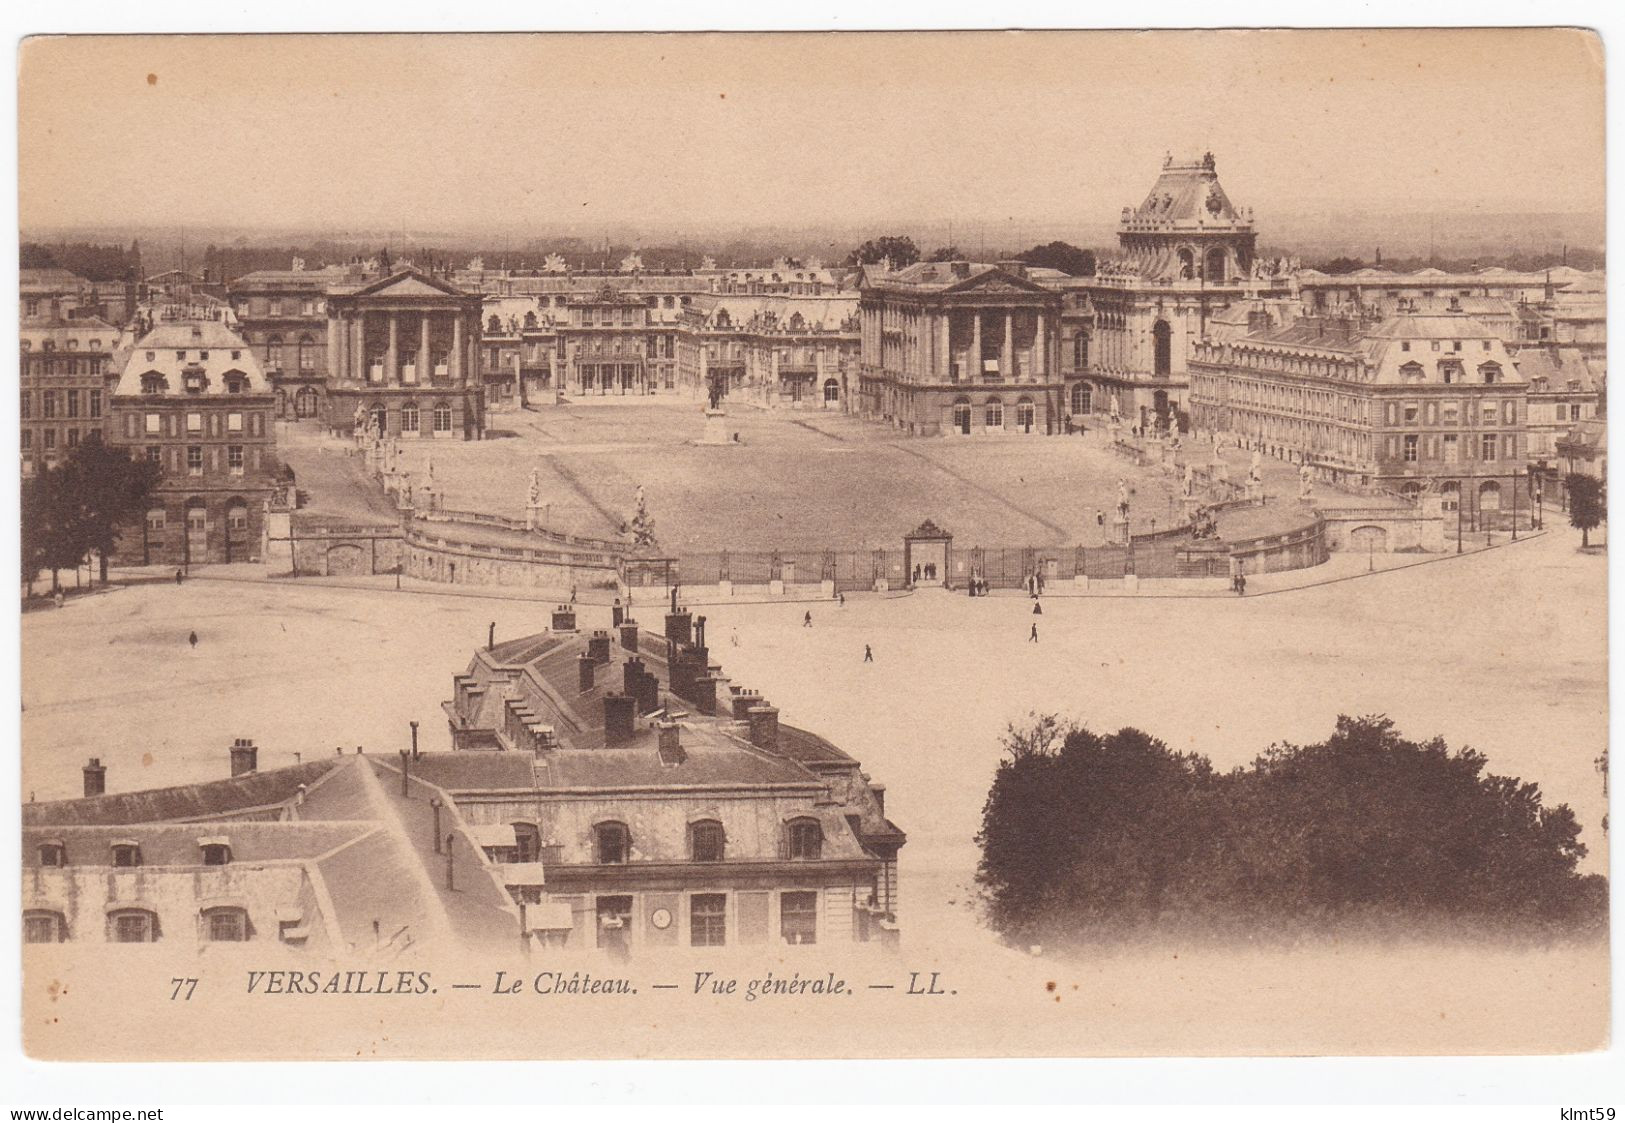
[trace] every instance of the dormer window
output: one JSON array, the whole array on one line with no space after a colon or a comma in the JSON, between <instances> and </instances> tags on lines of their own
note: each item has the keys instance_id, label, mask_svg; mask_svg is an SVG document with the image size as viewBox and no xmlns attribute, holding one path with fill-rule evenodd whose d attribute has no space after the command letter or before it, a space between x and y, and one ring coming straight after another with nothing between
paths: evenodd
<instances>
[{"instance_id":1,"label":"dormer window","mask_svg":"<svg viewBox=\"0 0 1625 1123\"><path fill-rule=\"evenodd\" d=\"M68 932L65 918L62 913L53 910L39 909L29 909L24 912L23 943L52 943L63 942L68 939Z\"/></svg>"},{"instance_id":2,"label":"dormer window","mask_svg":"<svg viewBox=\"0 0 1625 1123\"><path fill-rule=\"evenodd\" d=\"M60 842L53 841L40 844L37 851L40 867L59 868L67 865L65 846Z\"/></svg>"},{"instance_id":3,"label":"dormer window","mask_svg":"<svg viewBox=\"0 0 1625 1123\"><path fill-rule=\"evenodd\" d=\"M221 866L230 864L232 860L232 854L230 845L223 841L203 841L200 845L202 864L209 866Z\"/></svg>"},{"instance_id":4,"label":"dormer window","mask_svg":"<svg viewBox=\"0 0 1625 1123\"><path fill-rule=\"evenodd\" d=\"M1424 373L1421 364L1413 361L1403 364L1399 369L1400 376L1407 382L1420 382L1424 380Z\"/></svg>"},{"instance_id":5,"label":"dormer window","mask_svg":"<svg viewBox=\"0 0 1625 1123\"><path fill-rule=\"evenodd\" d=\"M184 350L177 350L175 354L176 359L180 361L185 361L188 353Z\"/></svg>"},{"instance_id":6,"label":"dormer window","mask_svg":"<svg viewBox=\"0 0 1625 1123\"><path fill-rule=\"evenodd\" d=\"M1499 377L1501 373L1500 365L1493 362L1487 362L1480 365L1479 370L1485 384L1493 384L1499 381Z\"/></svg>"},{"instance_id":7,"label":"dormer window","mask_svg":"<svg viewBox=\"0 0 1625 1123\"><path fill-rule=\"evenodd\" d=\"M142 375L141 380L141 389L144 394L158 394L164 392L167 388L167 381L162 375L155 372L149 372Z\"/></svg>"},{"instance_id":8,"label":"dormer window","mask_svg":"<svg viewBox=\"0 0 1625 1123\"><path fill-rule=\"evenodd\" d=\"M724 859L726 840L725 832L721 823L715 820L701 820L690 825L690 849L691 859L696 862L720 862Z\"/></svg>"},{"instance_id":9,"label":"dormer window","mask_svg":"<svg viewBox=\"0 0 1625 1123\"><path fill-rule=\"evenodd\" d=\"M786 857L793 860L819 860L822 855L823 833L821 825L815 818L806 817L792 820L786 825L785 832Z\"/></svg>"},{"instance_id":10,"label":"dormer window","mask_svg":"<svg viewBox=\"0 0 1625 1123\"><path fill-rule=\"evenodd\" d=\"M191 371L184 374L184 387L186 392L192 394L201 393L205 390L208 381L206 375L198 371Z\"/></svg>"},{"instance_id":11,"label":"dormer window","mask_svg":"<svg viewBox=\"0 0 1625 1123\"><path fill-rule=\"evenodd\" d=\"M244 394L247 390L247 380L243 376L228 374L225 379L226 393L233 395Z\"/></svg>"},{"instance_id":12,"label":"dormer window","mask_svg":"<svg viewBox=\"0 0 1625 1123\"><path fill-rule=\"evenodd\" d=\"M252 934L247 912L242 907L222 906L202 910L201 917L203 939L208 942L243 942L249 940Z\"/></svg>"},{"instance_id":13,"label":"dormer window","mask_svg":"<svg viewBox=\"0 0 1625 1123\"><path fill-rule=\"evenodd\" d=\"M118 868L133 868L142 866L142 851L137 843L113 843L112 850L113 865Z\"/></svg>"},{"instance_id":14,"label":"dormer window","mask_svg":"<svg viewBox=\"0 0 1625 1123\"><path fill-rule=\"evenodd\" d=\"M624 864L629 861L631 847L629 830L625 824L618 822L603 822L594 826L595 859L600 864Z\"/></svg>"},{"instance_id":15,"label":"dormer window","mask_svg":"<svg viewBox=\"0 0 1625 1123\"><path fill-rule=\"evenodd\" d=\"M154 351L147 351L145 356L146 361L151 362L155 361L156 356Z\"/></svg>"}]
</instances>

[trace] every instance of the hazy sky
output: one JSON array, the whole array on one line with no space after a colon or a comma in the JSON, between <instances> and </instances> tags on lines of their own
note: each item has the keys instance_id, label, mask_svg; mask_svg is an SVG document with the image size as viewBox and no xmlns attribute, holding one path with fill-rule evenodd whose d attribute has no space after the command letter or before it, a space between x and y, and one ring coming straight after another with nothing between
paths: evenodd
<instances>
[{"instance_id":1,"label":"hazy sky","mask_svg":"<svg viewBox=\"0 0 1625 1123\"><path fill-rule=\"evenodd\" d=\"M586 221L664 227L865 221L872 218L1107 222L1146 194L1166 151L1193 156L1211 148L1230 198L1260 213L1390 209L1601 211L1603 206L1603 73L1600 41L1573 31L1311 31L803 35L234 37L33 39L23 45L20 84L20 202L22 226L166 224L525 228Z\"/></svg>"}]
</instances>

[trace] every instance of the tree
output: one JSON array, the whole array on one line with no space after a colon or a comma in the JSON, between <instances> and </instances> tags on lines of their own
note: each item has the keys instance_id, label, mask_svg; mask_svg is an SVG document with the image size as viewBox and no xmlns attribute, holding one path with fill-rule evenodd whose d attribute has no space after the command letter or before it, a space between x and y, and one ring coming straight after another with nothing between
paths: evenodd
<instances>
[{"instance_id":1,"label":"tree","mask_svg":"<svg viewBox=\"0 0 1625 1123\"><path fill-rule=\"evenodd\" d=\"M884 260L889 260L893 268L902 268L920 261L920 252L910 236L884 236L879 238L866 241L850 253L846 261L849 266L864 264L876 264Z\"/></svg>"},{"instance_id":2,"label":"tree","mask_svg":"<svg viewBox=\"0 0 1625 1123\"><path fill-rule=\"evenodd\" d=\"M1569 501L1570 526L1582 530L1582 548L1589 548L1589 531L1600 525L1604 516L1601 481L1597 478L1583 473L1570 473L1564 478Z\"/></svg>"},{"instance_id":3,"label":"tree","mask_svg":"<svg viewBox=\"0 0 1625 1123\"><path fill-rule=\"evenodd\" d=\"M1059 270L1071 276L1093 276L1096 270L1096 259L1094 253L1062 241L1054 241L1037 246L1017 255L1017 259L1031 265Z\"/></svg>"},{"instance_id":4,"label":"tree","mask_svg":"<svg viewBox=\"0 0 1625 1123\"><path fill-rule=\"evenodd\" d=\"M945 262L965 259L966 255L956 246L947 246L936 249L923 259L929 262Z\"/></svg>"},{"instance_id":5,"label":"tree","mask_svg":"<svg viewBox=\"0 0 1625 1123\"><path fill-rule=\"evenodd\" d=\"M110 447L94 434L75 448L62 470L63 478L58 502L70 511L80 558L93 549L99 555L100 580L107 581L109 560L122 528L145 517L160 476L159 465L144 458L133 461L125 449Z\"/></svg>"},{"instance_id":6,"label":"tree","mask_svg":"<svg viewBox=\"0 0 1625 1123\"><path fill-rule=\"evenodd\" d=\"M50 570L52 592L60 589L59 570L77 567L85 557L86 549L82 513L76 501L65 466L51 466L25 481L21 501L22 526L21 535L23 578L31 596L35 576L41 568Z\"/></svg>"}]
</instances>

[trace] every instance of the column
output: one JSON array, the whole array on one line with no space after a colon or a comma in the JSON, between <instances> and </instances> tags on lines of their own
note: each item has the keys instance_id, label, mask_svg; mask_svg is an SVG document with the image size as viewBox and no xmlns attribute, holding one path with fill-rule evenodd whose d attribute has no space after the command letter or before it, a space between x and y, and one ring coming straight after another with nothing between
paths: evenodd
<instances>
[{"instance_id":1,"label":"column","mask_svg":"<svg viewBox=\"0 0 1625 1123\"><path fill-rule=\"evenodd\" d=\"M1013 380L1014 374L1013 315L1013 310L1005 310L1004 335L1001 348L1000 371L1002 379L1006 381Z\"/></svg>"},{"instance_id":2,"label":"column","mask_svg":"<svg viewBox=\"0 0 1625 1123\"><path fill-rule=\"evenodd\" d=\"M324 365L327 371L332 372L338 368L339 360L340 339L339 324L337 317L330 313L327 320L327 351Z\"/></svg>"},{"instance_id":3,"label":"column","mask_svg":"<svg viewBox=\"0 0 1625 1123\"><path fill-rule=\"evenodd\" d=\"M973 336L971 350L970 361L967 365L970 369L969 379L974 382L980 382L982 374L982 312L975 309L972 313L973 321Z\"/></svg>"},{"instance_id":4,"label":"column","mask_svg":"<svg viewBox=\"0 0 1625 1123\"><path fill-rule=\"evenodd\" d=\"M420 342L415 367L416 380L420 385L430 382L433 374L430 335L430 313L426 310L420 314Z\"/></svg>"},{"instance_id":5,"label":"column","mask_svg":"<svg viewBox=\"0 0 1625 1123\"><path fill-rule=\"evenodd\" d=\"M346 376L362 382L367 380L365 342L365 318L360 309L355 309L349 318L351 341L348 358L350 366L346 372Z\"/></svg>"},{"instance_id":6,"label":"column","mask_svg":"<svg viewBox=\"0 0 1625 1123\"><path fill-rule=\"evenodd\" d=\"M939 381L948 382L951 377L951 311L945 307L940 314L941 325L939 338L938 361Z\"/></svg>"},{"instance_id":7,"label":"column","mask_svg":"<svg viewBox=\"0 0 1625 1123\"><path fill-rule=\"evenodd\" d=\"M454 382L461 383L463 374L463 350L464 334L463 315L460 309L453 320L453 343L448 359L448 374Z\"/></svg>"},{"instance_id":8,"label":"column","mask_svg":"<svg viewBox=\"0 0 1625 1123\"><path fill-rule=\"evenodd\" d=\"M388 313L388 339L385 376L385 384L399 385L401 380L399 357L399 313L393 310Z\"/></svg>"},{"instance_id":9,"label":"column","mask_svg":"<svg viewBox=\"0 0 1625 1123\"><path fill-rule=\"evenodd\" d=\"M1046 372L1047 347L1046 320L1045 314L1041 310L1037 315L1036 327L1033 348L1033 372L1036 378L1043 378Z\"/></svg>"}]
</instances>

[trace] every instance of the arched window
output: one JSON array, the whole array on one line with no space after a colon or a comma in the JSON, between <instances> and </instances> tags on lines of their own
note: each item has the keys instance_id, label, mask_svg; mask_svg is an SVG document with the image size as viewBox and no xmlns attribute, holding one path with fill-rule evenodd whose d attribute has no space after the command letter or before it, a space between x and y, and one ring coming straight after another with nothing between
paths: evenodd
<instances>
[{"instance_id":1,"label":"arched window","mask_svg":"<svg viewBox=\"0 0 1625 1123\"><path fill-rule=\"evenodd\" d=\"M111 848L112 852L113 866L120 868L132 868L143 865L141 849L139 845L132 842L126 843L114 843Z\"/></svg>"},{"instance_id":2,"label":"arched window","mask_svg":"<svg viewBox=\"0 0 1625 1123\"><path fill-rule=\"evenodd\" d=\"M1180 279L1185 280L1195 279L1195 260L1193 252L1187 248L1178 249L1179 273Z\"/></svg>"},{"instance_id":3,"label":"arched window","mask_svg":"<svg viewBox=\"0 0 1625 1123\"><path fill-rule=\"evenodd\" d=\"M307 372L314 369L314 362L315 350L314 341L309 334L301 334L297 344L297 364L299 370Z\"/></svg>"},{"instance_id":4,"label":"arched window","mask_svg":"<svg viewBox=\"0 0 1625 1123\"><path fill-rule=\"evenodd\" d=\"M491 315L487 322L487 332L495 334L501 332L501 323L500 318L496 315Z\"/></svg>"},{"instance_id":5,"label":"arched window","mask_svg":"<svg viewBox=\"0 0 1625 1123\"><path fill-rule=\"evenodd\" d=\"M1224 281L1228 275L1225 250L1219 247L1213 247L1207 252L1205 278L1210 281Z\"/></svg>"},{"instance_id":6,"label":"arched window","mask_svg":"<svg viewBox=\"0 0 1625 1123\"><path fill-rule=\"evenodd\" d=\"M825 381L823 388L823 399L826 404L835 404L839 402L840 394L839 384L836 379L830 378Z\"/></svg>"},{"instance_id":7,"label":"arched window","mask_svg":"<svg viewBox=\"0 0 1625 1123\"><path fill-rule=\"evenodd\" d=\"M421 426L419 406L415 400L408 400L401 406L401 430L402 436L420 436Z\"/></svg>"},{"instance_id":8,"label":"arched window","mask_svg":"<svg viewBox=\"0 0 1625 1123\"><path fill-rule=\"evenodd\" d=\"M1445 483L1441 488L1442 506L1443 511L1459 511L1460 505L1460 484L1454 481Z\"/></svg>"},{"instance_id":9,"label":"arched window","mask_svg":"<svg viewBox=\"0 0 1625 1123\"><path fill-rule=\"evenodd\" d=\"M1481 512L1498 512L1501 508L1501 488L1499 483L1495 481L1486 481L1480 485L1478 495L1478 507Z\"/></svg>"},{"instance_id":10,"label":"arched window","mask_svg":"<svg viewBox=\"0 0 1625 1123\"><path fill-rule=\"evenodd\" d=\"M1168 377L1171 373L1171 353L1172 347L1171 334L1171 326L1166 320L1157 320L1152 329L1154 352L1154 374L1159 377Z\"/></svg>"},{"instance_id":11,"label":"arched window","mask_svg":"<svg viewBox=\"0 0 1625 1123\"><path fill-rule=\"evenodd\" d=\"M248 510L246 502L240 498L232 498L226 506L226 525L229 532L241 533L247 531L248 521Z\"/></svg>"},{"instance_id":12,"label":"arched window","mask_svg":"<svg viewBox=\"0 0 1625 1123\"><path fill-rule=\"evenodd\" d=\"M1086 382L1076 382L1071 389L1071 412L1075 415L1082 415L1092 413L1092 385Z\"/></svg>"},{"instance_id":13,"label":"arched window","mask_svg":"<svg viewBox=\"0 0 1625 1123\"><path fill-rule=\"evenodd\" d=\"M796 312L791 315L789 322L789 330L798 332L805 330L806 322L803 316L800 312Z\"/></svg>"},{"instance_id":14,"label":"arched window","mask_svg":"<svg viewBox=\"0 0 1625 1123\"><path fill-rule=\"evenodd\" d=\"M200 915L202 939L207 942L245 942L253 936L247 910L230 905L203 909Z\"/></svg>"},{"instance_id":15,"label":"arched window","mask_svg":"<svg viewBox=\"0 0 1625 1123\"><path fill-rule=\"evenodd\" d=\"M266 347L266 365L269 370L280 371L282 363L282 337L278 334L273 334L267 338Z\"/></svg>"},{"instance_id":16,"label":"arched window","mask_svg":"<svg viewBox=\"0 0 1625 1123\"><path fill-rule=\"evenodd\" d=\"M138 943L155 942L161 937L157 914L149 910L138 908L123 908L110 911L107 916L107 937L109 942L126 943Z\"/></svg>"},{"instance_id":17,"label":"arched window","mask_svg":"<svg viewBox=\"0 0 1625 1123\"><path fill-rule=\"evenodd\" d=\"M696 862L718 862L724 859L726 841L724 828L721 823L715 820L702 820L690 824L689 831L690 853L691 859Z\"/></svg>"},{"instance_id":18,"label":"arched window","mask_svg":"<svg viewBox=\"0 0 1625 1123\"><path fill-rule=\"evenodd\" d=\"M595 853L595 860L600 864L625 864L630 860L631 842L629 829L624 823L613 821L596 824L593 829Z\"/></svg>"},{"instance_id":19,"label":"arched window","mask_svg":"<svg viewBox=\"0 0 1625 1123\"><path fill-rule=\"evenodd\" d=\"M437 433L448 433L452 431L452 410L449 401L442 399L435 403L433 411L433 430Z\"/></svg>"},{"instance_id":20,"label":"arched window","mask_svg":"<svg viewBox=\"0 0 1625 1123\"><path fill-rule=\"evenodd\" d=\"M821 824L815 818L805 817L791 820L786 826L785 831L786 857L793 860L818 860L822 857L823 834Z\"/></svg>"},{"instance_id":21,"label":"arched window","mask_svg":"<svg viewBox=\"0 0 1625 1123\"><path fill-rule=\"evenodd\" d=\"M318 397L316 392L312 387L306 386L301 388L295 393L294 400L295 414L297 418L307 418L314 417L317 411Z\"/></svg>"},{"instance_id":22,"label":"arched window","mask_svg":"<svg viewBox=\"0 0 1625 1123\"><path fill-rule=\"evenodd\" d=\"M715 326L719 328L727 328L731 326L731 319L726 309L719 309L716 315Z\"/></svg>"},{"instance_id":23,"label":"arched window","mask_svg":"<svg viewBox=\"0 0 1625 1123\"><path fill-rule=\"evenodd\" d=\"M22 942L32 944L65 942L69 937L65 916L59 911L43 909L26 909L23 915Z\"/></svg>"},{"instance_id":24,"label":"arched window","mask_svg":"<svg viewBox=\"0 0 1625 1123\"><path fill-rule=\"evenodd\" d=\"M1003 429L1003 404L996 398L986 403L984 409L984 426L989 429Z\"/></svg>"},{"instance_id":25,"label":"arched window","mask_svg":"<svg viewBox=\"0 0 1625 1123\"><path fill-rule=\"evenodd\" d=\"M1016 423L1017 429L1024 433L1032 433L1035 422L1035 408L1033 403L1025 399L1018 402L1016 408Z\"/></svg>"},{"instance_id":26,"label":"arched window","mask_svg":"<svg viewBox=\"0 0 1625 1123\"><path fill-rule=\"evenodd\" d=\"M523 322L526 329L533 329L537 327L537 318L534 311L526 311Z\"/></svg>"}]
</instances>

